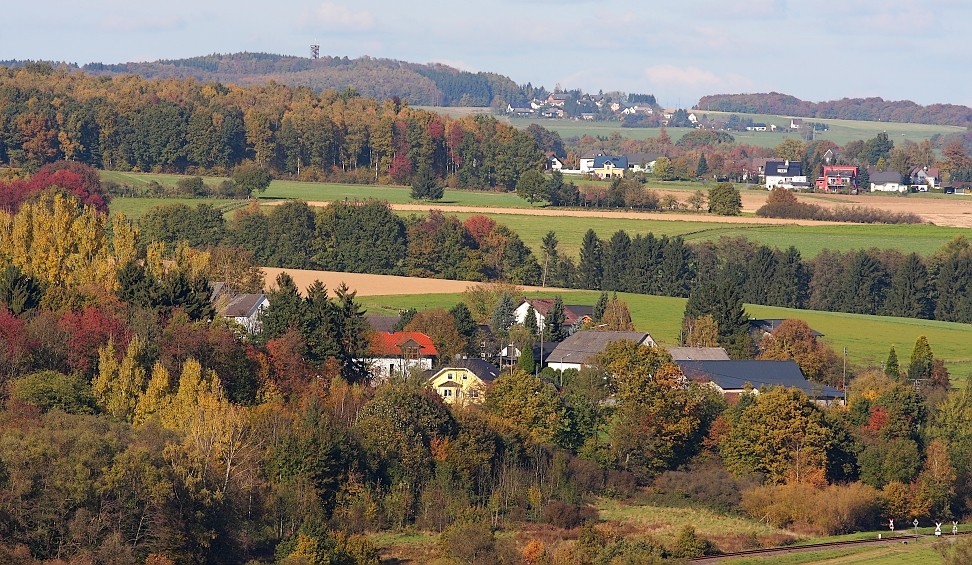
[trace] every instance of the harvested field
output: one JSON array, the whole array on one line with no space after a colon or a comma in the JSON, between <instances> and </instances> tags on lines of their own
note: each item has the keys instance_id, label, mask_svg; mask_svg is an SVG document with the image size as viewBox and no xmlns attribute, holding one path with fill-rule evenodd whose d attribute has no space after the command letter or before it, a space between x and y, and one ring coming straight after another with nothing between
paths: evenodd
<instances>
[{"instance_id":1,"label":"harvested field","mask_svg":"<svg viewBox=\"0 0 972 565\"><path fill-rule=\"evenodd\" d=\"M330 290L335 289L343 283L356 292L358 296L397 295L432 294L450 294L463 292L468 287L479 283L475 282L440 279L429 279L399 276L356 273L261 267L265 274L265 288L274 288L277 276L282 272L287 272L294 280L297 286L302 292L315 281L320 281ZM542 290L538 287L524 286L525 291ZM557 290L548 288L543 290Z\"/></svg>"}]
</instances>

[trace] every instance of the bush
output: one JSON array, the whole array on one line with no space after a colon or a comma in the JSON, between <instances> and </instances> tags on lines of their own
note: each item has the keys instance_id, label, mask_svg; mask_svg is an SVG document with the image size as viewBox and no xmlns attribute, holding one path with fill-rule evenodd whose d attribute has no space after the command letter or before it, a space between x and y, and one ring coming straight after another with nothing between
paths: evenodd
<instances>
[{"instance_id":1,"label":"bush","mask_svg":"<svg viewBox=\"0 0 972 565\"><path fill-rule=\"evenodd\" d=\"M45 412L56 408L72 414L94 414L95 401L87 381L76 376L65 375L55 371L40 371L12 381L11 386L11 400L33 405Z\"/></svg>"},{"instance_id":2,"label":"bush","mask_svg":"<svg viewBox=\"0 0 972 565\"><path fill-rule=\"evenodd\" d=\"M465 563L477 564L482 563L492 563L497 561L496 540L492 529L485 521L457 521L441 533L439 540L439 546L444 556Z\"/></svg>"},{"instance_id":3,"label":"bush","mask_svg":"<svg viewBox=\"0 0 972 565\"><path fill-rule=\"evenodd\" d=\"M670 556L676 558L696 558L711 554L715 551L711 542L697 535L694 527L690 525L685 525L681 530L670 552Z\"/></svg>"},{"instance_id":4,"label":"bush","mask_svg":"<svg viewBox=\"0 0 972 565\"><path fill-rule=\"evenodd\" d=\"M632 473L627 471L608 470L605 488L605 494L618 498L627 498L633 496L637 489L638 484L636 476Z\"/></svg>"},{"instance_id":5,"label":"bush","mask_svg":"<svg viewBox=\"0 0 972 565\"><path fill-rule=\"evenodd\" d=\"M564 529L572 529L582 524L595 520L597 517L597 512L593 507L566 503L558 500L550 500L543 509L542 514L542 521Z\"/></svg>"},{"instance_id":6,"label":"bush","mask_svg":"<svg viewBox=\"0 0 972 565\"><path fill-rule=\"evenodd\" d=\"M717 460L699 464L693 464L683 470L665 472L658 476L653 484L654 490L661 494L722 512L739 511L743 490L752 488L758 484L755 478L745 477L737 477L728 472Z\"/></svg>"},{"instance_id":7,"label":"bush","mask_svg":"<svg viewBox=\"0 0 972 565\"><path fill-rule=\"evenodd\" d=\"M751 517L767 519L775 527L803 526L813 532L826 535L834 535L878 527L878 520L881 514L881 496L879 491L862 483L852 483L845 485L832 485L821 488L806 484L771 485L756 487L743 492L741 505Z\"/></svg>"},{"instance_id":8,"label":"bush","mask_svg":"<svg viewBox=\"0 0 972 565\"><path fill-rule=\"evenodd\" d=\"M846 206L834 208L824 208L818 205L802 202L788 189L780 188L774 188L769 197L766 204L757 210L757 216L774 218L803 219L860 223L909 224L922 223L921 217L911 213L899 213L861 206Z\"/></svg>"}]
</instances>

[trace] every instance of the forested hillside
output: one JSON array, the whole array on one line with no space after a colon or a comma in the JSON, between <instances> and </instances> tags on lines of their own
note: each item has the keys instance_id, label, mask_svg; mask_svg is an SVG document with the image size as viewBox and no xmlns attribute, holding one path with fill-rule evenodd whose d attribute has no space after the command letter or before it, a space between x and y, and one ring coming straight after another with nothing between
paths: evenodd
<instances>
[{"instance_id":1,"label":"forested hillside","mask_svg":"<svg viewBox=\"0 0 972 565\"><path fill-rule=\"evenodd\" d=\"M922 106L910 101L887 101L879 97L863 98L845 98L838 100L815 103L802 100L793 96L773 92L767 93L710 95L702 97L695 107L704 110L817 118L951 125L965 127L972 124L972 108L951 104L936 104Z\"/></svg>"},{"instance_id":2,"label":"forested hillside","mask_svg":"<svg viewBox=\"0 0 972 565\"><path fill-rule=\"evenodd\" d=\"M104 76L132 74L152 79L191 78L206 82L218 82L243 86L263 84L273 81L290 86L305 86L317 92L330 89L342 91L350 88L365 97L380 99L399 97L413 105L446 106L474 106L487 107L494 103L523 105L528 101L520 87L509 78L495 73L464 71L440 64L420 64L365 56L357 58L323 56L318 59L274 54L245 52L232 54L215 54L184 59L114 64L92 63L80 67L86 72ZM23 66L24 61L0 61L0 66Z\"/></svg>"}]
</instances>

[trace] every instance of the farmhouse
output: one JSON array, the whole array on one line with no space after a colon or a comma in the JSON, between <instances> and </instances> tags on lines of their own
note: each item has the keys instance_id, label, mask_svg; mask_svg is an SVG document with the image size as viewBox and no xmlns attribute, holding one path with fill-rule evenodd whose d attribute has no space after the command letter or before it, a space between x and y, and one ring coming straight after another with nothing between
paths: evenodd
<instances>
[{"instance_id":1,"label":"farmhouse","mask_svg":"<svg viewBox=\"0 0 972 565\"><path fill-rule=\"evenodd\" d=\"M802 164L798 161L793 161L786 160L782 161L767 161L765 167L765 187L769 190L779 187L790 189L809 186L807 182L807 178L802 170Z\"/></svg>"},{"instance_id":2,"label":"farmhouse","mask_svg":"<svg viewBox=\"0 0 972 565\"><path fill-rule=\"evenodd\" d=\"M456 358L452 363L435 371L426 371L429 376L427 385L438 393L447 404L454 404L481 403L484 399L487 386L500 375L500 369L485 360L473 358Z\"/></svg>"},{"instance_id":3,"label":"farmhouse","mask_svg":"<svg viewBox=\"0 0 972 565\"><path fill-rule=\"evenodd\" d=\"M428 335L420 332L375 332L368 351L369 363L372 368L372 375L378 380L386 380L393 377L401 378L408 375L413 369L424 370L431 370L435 357L439 354Z\"/></svg>"},{"instance_id":4,"label":"farmhouse","mask_svg":"<svg viewBox=\"0 0 972 565\"><path fill-rule=\"evenodd\" d=\"M835 388L811 382L806 379L796 362L791 360L712 360L680 361L675 361L685 378L690 381L708 383L730 399L737 399L744 393L758 394L760 389L770 387L798 388L814 401L820 404L829 405L834 402L841 402L845 395Z\"/></svg>"},{"instance_id":5,"label":"farmhouse","mask_svg":"<svg viewBox=\"0 0 972 565\"><path fill-rule=\"evenodd\" d=\"M556 370L579 369L595 356L603 352L610 343L625 340L634 342L640 345L654 346L655 342L651 335L645 332L617 331L598 331L587 330L574 333L556 346L547 359L547 366Z\"/></svg>"}]
</instances>

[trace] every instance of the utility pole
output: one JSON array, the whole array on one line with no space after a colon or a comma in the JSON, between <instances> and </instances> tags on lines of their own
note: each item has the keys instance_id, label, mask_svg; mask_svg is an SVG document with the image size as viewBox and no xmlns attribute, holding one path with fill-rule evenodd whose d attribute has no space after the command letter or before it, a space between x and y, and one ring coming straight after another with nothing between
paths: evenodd
<instances>
[{"instance_id":1,"label":"utility pole","mask_svg":"<svg viewBox=\"0 0 972 565\"><path fill-rule=\"evenodd\" d=\"M847 348L845 345L843 348L843 368L842 385L844 396L844 405L847 406L847 400L846 377L846 366L847 352Z\"/></svg>"}]
</instances>

